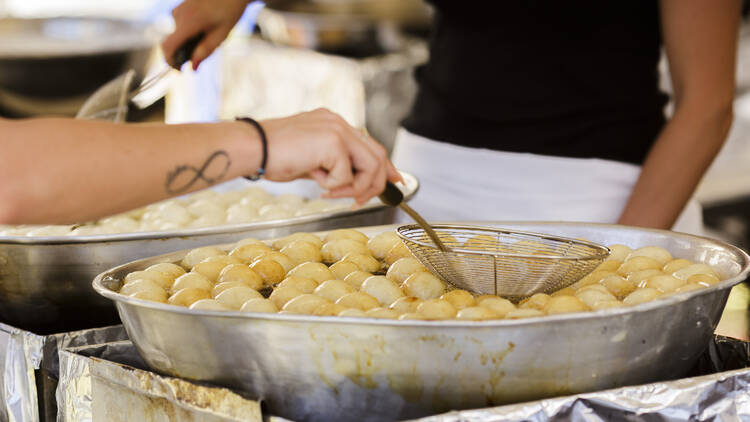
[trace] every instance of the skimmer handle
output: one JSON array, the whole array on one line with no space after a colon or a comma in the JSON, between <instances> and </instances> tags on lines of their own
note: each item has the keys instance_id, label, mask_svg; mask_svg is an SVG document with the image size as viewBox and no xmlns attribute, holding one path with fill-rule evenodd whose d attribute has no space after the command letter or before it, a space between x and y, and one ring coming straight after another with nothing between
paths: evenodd
<instances>
[{"instance_id":1,"label":"skimmer handle","mask_svg":"<svg viewBox=\"0 0 750 422\"><path fill-rule=\"evenodd\" d=\"M389 206L396 207L400 205L403 201L404 197L402 192L396 185L389 181L386 181L385 191L379 195L379 199L385 204Z\"/></svg>"},{"instance_id":2,"label":"skimmer handle","mask_svg":"<svg viewBox=\"0 0 750 422\"><path fill-rule=\"evenodd\" d=\"M190 60L195 50L199 43L204 39L205 33L201 32L185 41L175 52L173 56L172 67L179 71L183 64Z\"/></svg>"}]
</instances>

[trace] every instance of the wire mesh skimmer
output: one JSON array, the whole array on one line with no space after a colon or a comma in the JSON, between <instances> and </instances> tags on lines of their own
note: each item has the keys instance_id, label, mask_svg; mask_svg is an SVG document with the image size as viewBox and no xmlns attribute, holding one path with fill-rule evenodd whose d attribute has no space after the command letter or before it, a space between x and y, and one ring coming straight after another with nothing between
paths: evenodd
<instances>
[{"instance_id":1,"label":"wire mesh skimmer","mask_svg":"<svg viewBox=\"0 0 750 422\"><path fill-rule=\"evenodd\" d=\"M418 224L398 227L398 234L415 257L445 281L457 287L477 293L498 295L513 300L519 300L537 293L550 293L570 285L592 271L609 255L609 248L588 241L536 233L485 227L440 224L431 226L448 249L442 253Z\"/></svg>"}]
</instances>

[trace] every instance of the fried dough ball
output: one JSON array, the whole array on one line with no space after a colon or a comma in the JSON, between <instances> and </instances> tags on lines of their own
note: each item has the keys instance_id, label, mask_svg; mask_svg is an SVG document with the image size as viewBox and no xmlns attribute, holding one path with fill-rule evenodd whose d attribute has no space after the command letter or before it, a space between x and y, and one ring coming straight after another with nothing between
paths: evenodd
<instances>
[{"instance_id":1,"label":"fried dough ball","mask_svg":"<svg viewBox=\"0 0 750 422\"><path fill-rule=\"evenodd\" d=\"M236 287L252 287L241 281L226 281L228 282L216 283L211 290L211 297L214 298L224 291L231 288Z\"/></svg>"},{"instance_id":2,"label":"fried dough ball","mask_svg":"<svg viewBox=\"0 0 750 422\"><path fill-rule=\"evenodd\" d=\"M149 279L137 279L133 280L122 286L119 293L127 296L140 291L148 291L155 290L153 291L165 290L159 283Z\"/></svg>"},{"instance_id":3,"label":"fried dough ball","mask_svg":"<svg viewBox=\"0 0 750 422\"><path fill-rule=\"evenodd\" d=\"M431 299L425 301L417 307L417 313L421 314L428 319L440 320L454 318L458 311L447 301L440 299Z\"/></svg>"},{"instance_id":4,"label":"fried dough ball","mask_svg":"<svg viewBox=\"0 0 750 422\"><path fill-rule=\"evenodd\" d=\"M404 313L415 313L417 308L424 300L411 296L406 296L398 299L391 304L389 308L401 314Z\"/></svg>"},{"instance_id":5,"label":"fried dough ball","mask_svg":"<svg viewBox=\"0 0 750 422\"><path fill-rule=\"evenodd\" d=\"M188 252L182 260L180 265L184 268L190 270L193 266L207 258L214 256L223 256L227 254L219 248L213 247L208 246L194 249Z\"/></svg>"},{"instance_id":6,"label":"fried dough ball","mask_svg":"<svg viewBox=\"0 0 750 422\"><path fill-rule=\"evenodd\" d=\"M350 285L356 289L359 289L365 280L374 275L371 273L357 270L347 275L344 279L345 282Z\"/></svg>"},{"instance_id":7,"label":"fried dough ball","mask_svg":"<svg viewBox=\"0 0 750 422\"><path fill-rule=\"evenodd\" d=\"M331 264L342 259L346 255L353 252L356 253L369 254L369 251L364 243L359 242L355 240L343 238L344 239L337 239L325 242L321 249L321 254L323 262Z\"/></svg>"},{"instance_id":8,"label":"fried dough ball","mask_svg":"<svg viewBox=\"0 0 750 422\"><path fill-rule=\"evenodd\" d=\"M594 285L589 285L582 288L576 291L576 293L591 290L597 291L606 294L611 294L611 292L604 286L600 284L592 284Z\"/></svg>"},{"instance_id":9,"label":"fried dough ball","mask_svg":"<svg viewBox=\"0 0 750 422\"><path fill-rule=\"evenodd\" d=\"M354 308L347 308L340 312L337 316L342 317L349 317L362 318L366 317L366 313L363 310Z\"/></svg>"},{"instance_id":10,"label":"fried dough ball","mask_svg":"<svg viewBox=\"0 0 750 422\"><path fill-rule=\"evenodd\" d=\"M319 284L314 280L308 278L292 276L288 276L276 287L292 287L306 294L312 293L317 288Z\"/></svg>"},{"instance_id":11,"label":"fried dough ball","mask_svg":"<svg viewBox=\"0 0 750 422\"><path fill-rule=\"evenodd\" d=\"M482 321L483 320L499 319L501 316L490 308L478 306L473 306L471 307L466 307L458 311L456 318L460 320Z\"/></svg>"},{"instance_id":12,"label":"fried dough ball","mask_svg":"<svg viewBox=\"0 0 750 422\"><path fill-rule=\"evenodd\" d=\"M663 293L669 293L674 291L681 287L685 284L685 281L676 278L670 275L655 275L647 280L644 287L650 288L654 288L658 290Z\"/></svg>"},{"instance_id":13,"label":"fried dough ball","mask_svg":"<svg viewBox=\"0 0 750 422\"><path fill-rule=\"evenodd\" d=\"M285 274L296 266L291 259L283 253L275 251L270 251L260 256L256 260L266 259L270 259L275 261L281 265L283 269Z\"/></svg>"},{"instance_id":14,"label":"fried dough ball","mask_svg":"<svg viewBox=\"0 0 750 422\"><path fill-rule=\"evenodd\" d=\"M350 252L343 257L342 261L352 262L356 264L361 270L369 272L378 272L382 267L380 262L372 256L368 254L363 254L355 252Z\"/></svg>"},{"instance_id":15,"label":"fried dough ball","mask_svg":"<svg viewBox=\"0 0 750 422\"><path fill-rule=\"evenodd\" d=\"M235 248L229 252L229 256L238 259L246 264L250 264L258 258L273 250L265 244L249 244L247 245L239 246Z\"/></svg>"},{"instance_id":16,"label":"fried dough ball","mask_svg":"<svg viewBox=\"0 0 750 422\"><path fill-rule=\"evenodd\" d=\"M199 288L189 287L177 291L168 298L167 302L172 305L187 307L191 305L195 302L202 299L210 299L209 291Z\"/></svg>"},{"instance_id":17,"label":"fried dough ball","mask_svg":"<svg viewBox=\"0 0 750 422\"><path fill-rule=\"evenodd\" d=\"M675 293L680 293L705 289L703 288L707 287L701 284L693 283L688 283L684 285L675 290Z\"/></svg>"},{"instance_id":18,"label":"fried dough ball","mask_svg":"<svg viewBox=\"0 0 750 422\"><path fill-rule=\"evenodd\" d=\"M377 299L380 304L384 306L388 306L400 298L405 296L400 287L384 276L371 276L364 281L361 286L361 291L368 294Z\"/></svg>"},{"instance_id":19,"label":"fried dough ball","mask_svg":"<svg viewBox=\"0 0 750 422\"><path fill-rule=\"evenodd\" d=\"M365 312L366 317L374 318L387 319L397 319L400 314L393 310L386 308L379 307L381 308L373 308Z\"/></svg>"},{"instance_id":20,"label":"fried dough ball","mask_svg":"<svg viewBox=\"0 0 750 422\"><path fill-rule=\"evenodd\" d=\"M588 285L600 283L599 282L606 277L617 273L609 271L596 271L596 270L585 276L575 283L569 286L575 290L577 290Z\"/></svg>"},{"instance_id":21,"label":"fried dough ball","mask_svg":"<svg viewBox=\"0 0 750 422\"><path fill-rule=\"evenodd\" d=\"M287 302L293 298L302 295L304 293L297 289L292 287L276 287L272 292L269 298L274 304L277 308L282 309Z\"/></svg>"},{"instance_id":22,"label":"fried dough ball","mask_svg":"<svg viewBox=\"0 0 750 422\"><path fill-rule=\"evenodd\" d=\"M537 309L529 308L519 308L521 309L516 309L507 313L504 317L506 319L520 319L544 316L543 312Z\"/></svg>"},{"instance_id":23,"label":"fried dough ball","mask_svg":"<svg viewBox=\"0 0 750 422\"><path fill-rule=\"evenodd\" d=\"M386 254L385 259L386 264L389 266L393 265L398 259L409 257L413 257L407 246L403 242L399 242L392 247Z\"/></svg>"},{"instance_id":24,"label":"fried dough ball","mask_svg":"<svg viewBox=\"0 0 750 422\"><path fill-rule=\"evenodd\" d=\"M322 262L322 256L319 248L312 243L301 240L297 240L288 244L281 249L281 253L289 257L289 259L293 262L295 266L305 262Z\"/></svg>"},{"instance_id":25,"label":"fried dough ball","mask_svg":"<svg viewBox=\"0 0 750 422\"><path fill-rule=\"evenodd\" d=\"M618 300L613 294L608 291L604 292L594 289L580 289L575 295L580 301L590 308L594 308L596 304L602 301Z\"/></svg>"},{"instance_id":26,"label":"fried dough ball","mask_svg":"<svg viewBox=\"0 0 750 422\"><path fill-rule=\"evenodd\" d=\"M346 276L353 272L362 270L354 262L346 261L338 261L329 267L329 269L334 275L335 279L344 280Z\"/></svg>"},{"instance_id":27,"label":"fried dough ball","mask_svg":"<svg viewBox=\"0 0 750 422\"><path fill-rule=\"evenodd\" d=\"M258 245L267 246L264 242L258 239L254 238L247 238L239 240L235 244L235 249L243 246L252 245Z\"/></svg>"},{"instance_id":28,"label":"fried dough ball","mask_svg":"<svg viewBox=\"0 0 750 422\"><path fill-rule=\"evenodd\" d=\"M623 261L611 259L607 259L598 266L596 267L595 271L610 271L614 272L622 265Z\"/></svg>"},{"instance_id":29,"label":"fried dough ball","mask_svg":"<svg viewBox=\"0 0 750 422\"><path fill-rule=\"evenodd\" d=\"M546 304L544 310L549 315L567 313L571 313L588 311L590 308L575 296L559 296L551 298ZM594 290L590 290L591 292L595 292Z\"/></svg>"},{"instance_id":30,"label":"fried dough ball","mask_svg":"<svg viewBox=\"0 0 750 422\"><path fill-rule=\"evenodd\" d=\"M647 280L652 277L658 275L663 274L662 272L656 269L649 269L647 270L637 271L630 274L626 277L627 281L637 287L644 287Z\"/></svg>"},{"instance_id":31,"label":"fried dough ball","mask_svg":"<svg viewBox=\"0 0 750 422\"><path fill-rule=\"evenodd\" d=\"M229 311L227 310L231 310L225 306L221 303L213 299L201 299L192 303L189 307L189 309L198 310Z\"/></svg>"},{"instance_id":32,"label":"fried dough ball","mask_svg":"<svg viewBox=\"0 0 750 422\"><path fill-rule=\"evenodd\" d=\"M366 244L369 250L376 259L383 260L390 249L396 244L401 242L401 240L395 231L387 231L389 232L384 232L377 235L368 240L367 244Z\"/></svg>"},{"instance_id":33,"label":"fried dough ball","mask_svg":"<svg viewBox=\"0 0 750 422\"><path fill-rule=\"evenodd\" d=\"M705 287L715 284L720 282L719 278L712 275L705 274L701 273L692 275L687 278L686 283L691 284L699 284Z\"/></svg>"},{"instance_id":34,"label":"fried dough ball","mask_svg":"<svg viewBox=\"0 0 750 422\"><path fill-rule=\"evenodd\" d=\"M143 279L147 279L152 281L166 289L170 287L173 282L174 278L164 273L156 271L148 270L143 271L135 271L128 274L126 276L124 279L124 284L128 284L133 281Z\"/></svg>"},{"instance_id":35,"label":"fried dough ball","mask_svg":"<svg viewBox=\"0 0 750 422\"><path fill-rule=\"evenodd\" d=\"M404 293L408 296L414 296L424 300L428 300L438 298L446 291L446 286L444 282L429 272L417 272L408 277L404 282L402 286Z\"/></svg>"},{"instance_id":36,"label":"fried dough ball","mask_svg":"<svg viewBox=\"0 0 750 422\"><path fill-rule=\"evenodd\" d=\"M683 280L687 280L690 276L698 274L704 274L712 276L720 279L717 273L709 266L705 264L692 264L674 272L673 275L677 278Z\"/></svg>"},{"instance_id":37,"label":"fried dough ball","mask_svg":"<svg viewBox=\"0 0 750 422\"><path fill-rule=\"evenodd\" d=\"M662 268L663 273L671 274L680 269L693 264L694 263L686 259L673 259L665 264Z\"/></svg>"},{"instance_id":38,"label":"fried dough ball","mask_svg":"<svg viewBox=\"0 0 750 422\"><path fill-rule=\"evenodd\" d=\"M324 298L332 302L336 302L341 297L351 293L355 292L355 289L344 281L331 279L323 282L314 290L314 294Z\"/></svg>"},{"instance_id":39,"label":"fried dough ball","mask_svg":"<svg viewBox=\"0 0 750 422\"><path fill-rule=\"evenodd\" d=\"M610 292L614 295L619 299L621 299L625 297L636 289L637 285L626 279L618 275L614 274L601 280L600 283Z\"/></svg>"},{"instance_id":40,"label":"fried dough ball","mask_svg":"<svg viewBox=\"0 0 750 422\"><path fill-rule=\"evenodd\" d=\"M576 290L571 287L568 287L561 289L554 292L549 295L552 297L564 295L568 295L570 296L575 295Z\"/></svg>"},{"instance_id":41,"label":"fried dough ball","mask_svg":"<svg viewBox=\"0 0 750 422\"><path fill-rule=\"evenodd\" d=\"M609 301L600 301L596 303L592 306L592 310L596 310L607 309L623 307L624 305L623 303L618 300L611 300Z\"/></svg>"},{"instance_id":42,"label":"fried dough ball","mask_svg":"<svg viewBox=\"0 0 750 422\"><path fill-rule=\"evenodd\" d=\"M478 302L478 305L489 309L496 313L501 318L506 316L510 312L516 310L516 306L511 302L505 298L495 297L489 297L491 298L486 298Z\"/></svg>"},{"instance_id":43,"label":"fried dough ball","mask_svg":"<svg viewBox=\"0 0 750 422\"><path fill-rule=\"evenodd\" d=\"M636 305L654 300L663 293L654 288L646 287L637 289L626 297L623 301L624 304L630 306Z\"/></svg>"},{"instance_id":44,"label":"fried dough ball","mask_svg":"<svg viewBox=\"0 0 750 422\"><path fill-rule=\"evenodd\" d=\"M652 258L644 256L635 256L628 259L618 268L617 273L621 275L627 275L636 271L640 271L650 269L655 269L660 270L663 264L657 261Z\"/></svg>"},{"instance_id":45,"label":"fried dough ball","mask_svg":"<svg viewBox=\"0 0 750 422\"><path fill-rule=\"evenodd\" d=\"M330 231L325 237L324 243L330 242L330 241L343 239L352 240L356 241L365 245L369 240L368 236L356 230L352 229L338 229Z\"/></svg>"},{"instance_id":46,"label":"fried dough ball","mask_svg":"<svg viewBox=\"0 0 750 422\"><path fill-rule=\"evenodd\" d=\"M476 306L476 301L473 295L466 290L456 289L447 292L440 296L440 298L449 302L458 310L461 310L465 308Z\"/></svg>"},{"instance_id":47,"label":"fried dough ball","mask_svg":"<svg viewBox=\"0 0 750 422\"><path fill-rule=\"evenodd\" d=\"M348 308L338 304L329 302L326 302L315 309L312 314L318 316L336 316L340 314L340 313Z\"/></svg>"},{"instance_id":48,"label":"fried dough ball","mask_svg":"<svg viewBox=\"0 0 750 422\"><path fill-rule=\"evenodd\" d=\"M167 292L163 289L151 289L149 290L142 290L132 293L128 296L133 298L145 300L162 303L166 303L168 297Z\"/></svg>"},{"instance_id":49,"label":"fried dough ball","mask_svg":"<svg viewBox=\"0 0 750 422\"><path fill-rule=\"evenodd\" d=\"M223 291L216 296L215 300L219 302L228 308L234 310L238 310L246 302L251 299L264 298L258 291L246 286L238 286L236 287L232 287Z\"/></svg>"},{"instance_id":50,"label":"fried dough ball","mask_svg":"<svg viewBox=\"0 0 750 422\"><path fill-rule=\"evenodd\" d=\"M255 298L247 301L241 306L240 311L245 312L270 313L275 313L279 311L278 307L274 304L271 300L263 298Z\"/></svg>"},{"instance_id":51,"label":"fried dough ball","mask_svg":"<svg viewBox=\"0 0 750 422\"><path fill-rule=\"evenodd\" d=\"M335 278L333 274L325 264L314 262L309 262L300 264L292 269L288 274L290 276L309 278L319 283Z\"/></svg>"},{"instance_id":52,"label":"fried dough ball","mask_svg":"<svg viewBox=\"0 0 750 422\"><path fill-rule=\"evenodd\" d=\"M276 284L283 280L285 278L286 272L281 264L280 264L274 259L262 257L251 264L250 268L258 274L262 278L264 285L269 286Z\"/></svg>"},{"instance_id":53,"label":"fried dough ball","mask_svg":"<svg viewBox=\"0 0 750 422\"><path fill-rule=\"evenodd\" d=\"M547 303L552 297L548 295L543 293L536 293L530 297L523 300L519 302L518 308L525 309L532 309L543 310Z\"/></svg>"},{"instance_id":54,"label":"fried dough ball","mask_svg":"<svg viewBox=\"0 0 750 422\"><path fill-rule=\"evenodd\" d=\"M231 257L225 256L213 256L205 259L194 266L191 271L202 274L213 283L217 282L219 276L221 272L226 266L234 264L239 264L241 261Z\"/></svg>"},{"instance_id":55,"label":"fried dough ball","mask_svg":"<svg viewBox=\"0 0 750 422\"><path fill-rule=\"evenodd\" d=\"M610 260L624 261L627 257L632 251L630 247L623 245L619 244L615 244L610 246L609 245L610 253L607 259Z\"/></svg>"},{"instance_id":56,"label":"fried dough ball","mask_svg":"<svg viewBox=\"0 0 750 422\"><path fill-rule=\"evenodd\" d=\"M176 264L172 263L158 263L152 265L148 267L145 271L154 271L166 274L169 277L173 280L178 277L182 275L186 272L182 267Z\"/></svg>"},{"instance_id":57,"label":"fried dough ball","mask_svg":"<svg viewBox=\"0 0 750 422\"><path fill-rule=\"evenodd\" d=\"M208 278L201 274L196 272L189 272L175 279L175 280L169 290L172 294L184 288L197 288L208 291L213 288L213 283Z\"/></svg>"},{"instance_id":58,"label":"fried dough ball","mask_svg":"<svg viewBox=\"0 0 750 422\"><path fill-rule=\"evenodd\" d=\"M401 284L411 275L418 272L430 272L415 258L409 257L399 259L390 266L386 274L386 277L399 284Z\"/></svg>"},{"instance_id":59,"label":"fried dough ball","mask_svg":"<svg viewBox=\"0 0 750 422\"><path fill-rule=\"evenodd\" d=\"M284 305L283 310L295 314L312 314L316 308L326 303L331 303L323 297L313 294L302 294L291 299Z\"/></svg>"},{"instance_id":60,"label":"fried dough ball","mask_svg":"<svg viewBox=\"0 0 750 422\"><path fill-rule=\"evenodd\" d=\"M673 259L670 253L666 249L656 246L646 246L634 250L630 253L626 259L626 261L631 259L635 257L642 256L650 258L656 261L660 264L660 267L662 267L667 263Z\"/></svg>"},{"instance_id":61,"label":"fried dough ball","mask_svg":"<svg viewBox=\"0 0 750 422\"><path fill-rule=\"evenodd\" d=\"M409 313L401 314L398 318L398 320L428 320L428 319L425 315L414 312L413 313Z\"/></svg>"},{"instance_id":62,"label":"fried dough ball","mask_svg":"<svg viewBox=\"0 0 750 422\"><path fill-rule=\"evenodd\" d=\"M320 237L314 234L310 233L302 232L298 232L277 240L273 242L273 247L280 250L289 244L298 241L304 241L310 243L314 245L319 249L321 248L323 243Z\"/></svg>"},{"instance_id":63,"label":"fried dough ball","mask_svg":"<svg viewBox=\"0 0 750 422\"><path fill-rule=\"evenodd\" d=\"M217 280L217 284L232 281L239 281L256 290L263 287L263 279L253 270L248 266L244 264L230 264L222 269Z\"/></svg>"},{"instance_id":64,"label":"fried dough ball","mask_svg":"<svg viewBox=\"0 0 750 422\"><path fill-rule=\"evenodd\" d=\"M362 311L366 311L370 309L379 307L379 302L373 297L363 292L354 292L345 295L339 298L335 303L344 306L348 308L354 308L358 309Z\"/></svg>"},{"instance_id":65,"label":"fried dough ball","mask_svg":"<svg viewBox=\"0 0 750 422\"><path fill-rule=\"evenodd\" d=\"M487 250L493 251L498 249L499 246L502 250L502 244L496 236L484 234L475 236L469 239L464 243L462 247L463 249L484 251Z\"/></svg>"}]
</instances>

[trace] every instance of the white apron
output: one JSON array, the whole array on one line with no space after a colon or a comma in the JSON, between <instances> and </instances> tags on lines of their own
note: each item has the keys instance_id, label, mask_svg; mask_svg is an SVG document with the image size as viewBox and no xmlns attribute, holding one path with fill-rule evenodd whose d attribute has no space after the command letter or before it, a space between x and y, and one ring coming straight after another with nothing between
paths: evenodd
<instances>
[{"instance_id":1,"label":"white apron","mask_svg":"<svg viewBox=\"0 0 750 422\"><path fill-rule=\"evenodd\" d=\"M632 164L600 159L585 159L496 151L486 149L465 147L434 141L400 129L391 158L397 167L415 175L420 182L419 190L409 204L429 220L437 221L458 220L535 220L616 223L640 173L640 167ZM703 235L702 211L698 202L690 200L672 230ZM409 217L399 212L399 222L410 222Z\"/></svg>"}]
</instances>

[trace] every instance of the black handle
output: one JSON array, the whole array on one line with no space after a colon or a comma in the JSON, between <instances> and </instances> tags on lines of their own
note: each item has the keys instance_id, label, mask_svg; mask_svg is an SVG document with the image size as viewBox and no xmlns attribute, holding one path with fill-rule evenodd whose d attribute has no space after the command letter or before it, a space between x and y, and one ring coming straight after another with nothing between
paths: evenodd
<instances>
[{"instance_id":1,"label":"black handle","mask_svg":"<svg viewBox=\"0 0 750 422\"><path fill-rule=\"evenodd\" d=\"M179 71L183 64L190 60L195 50L206 34L202 32L186 40L175 52L173 56L172 67Z\"/></svg>"},{"instance_id":2,"label":"black handle","mask_svg":"<svg viewBox=\"0 0 750 422\"><path fill-rule=\"evenodd\" d=\"M385 204L391 206L396 207L403 202L404 198L403 194L399 188L396 185L389 181L386 182L385 190L379 195L379 199Z\"/></svg>"}]
</instances>

